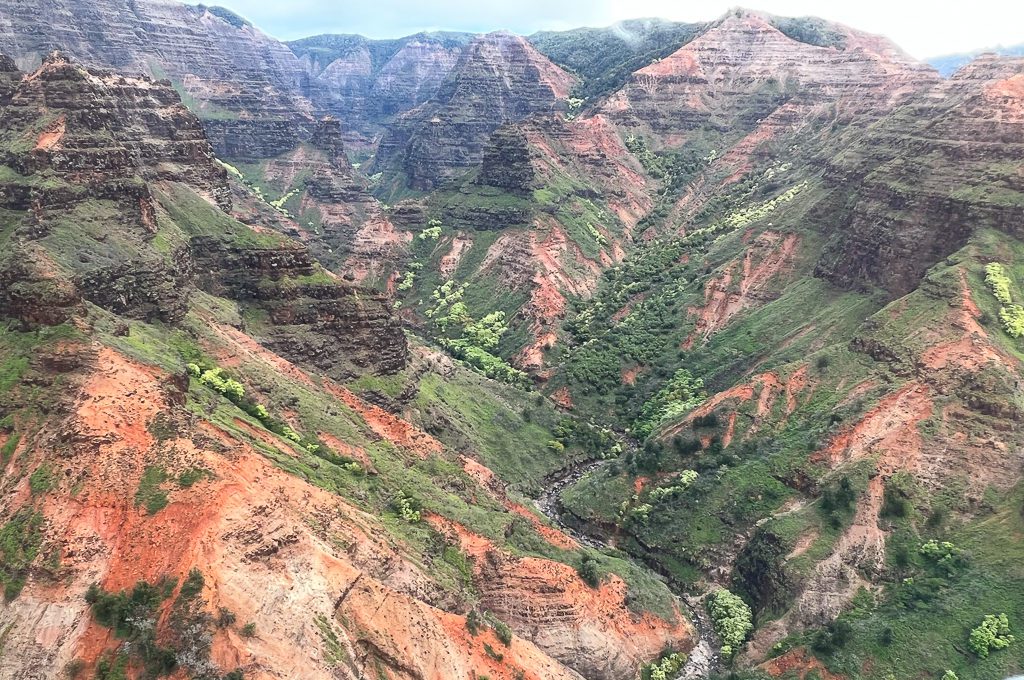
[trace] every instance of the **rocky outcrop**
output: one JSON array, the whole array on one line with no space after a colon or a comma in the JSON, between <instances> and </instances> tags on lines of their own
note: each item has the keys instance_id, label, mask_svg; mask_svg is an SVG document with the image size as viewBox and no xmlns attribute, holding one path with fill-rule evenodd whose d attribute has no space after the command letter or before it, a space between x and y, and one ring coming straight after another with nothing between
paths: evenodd
<instances>
[{"instance_id":1,"label":"rocky outcrop","mask_svg":"<svg viewBox=\"0 0 1024 680\"><path fill-rule=\"evenodd\" d=\"M391 312L387 295L368 293L340 283L292 286L282 285L263 286L260 291L263 306L268 312L274 326L261 340L264 345L293 361L312 366L333 377L351 378L368 371L381 375L392 374L405 368L409 360L408 347L399 321Z\"/></svg>"},{"instance_id":2,"label":"rocky outcrop","mask_svg":"<svg viewBox=\"0 0 1024 680\"><path fill-rule=\"evenodd\" d=\"M197 285L210 293L257 305L268 314L269 324L250 329L260 342L293 361L316 368L336 378L350 378L358 372L369 371L379 374L396 373L408 364L408 348L400 323L392 314L385 295L363 291L332 277L321 269L306 248L284 240L279 248L249 248L237 246L212 237L193 237L191 244L197 272Z\"/></svg>"},{"instance_id":3,"label":"rocky outcrop","mask_svg":"<svg viewBox=\"0 0 1024 680\"><path fill-rule=\"evenodd\" d=\"M110 72L87 69L58 51L47 56L40 67L28 77L23 79L9 96L3 116L3 128L9 140L20 138L21 143L2 152L2 161L21 175L48 172L72 182L88 185L92 193L131 194L131 180L136 177L145 181L166 180L185 183L226 208L230 206L225 172L213 162L215 158L198 119L182 105L177 93L167 84L143 78L131 79ZM131 199L146 200L146 192L140 189ZM45 187L35 194L45 204Z\"/></svg>"},{"instance_id":4,"label":"rocky outcrop","mask_svg":"<svg viewBox=\"0 0 1024 680\"><path fill-rule=\"evenodd\" d=\"M514 125L509 125L498 129L492 134L483 150L481 169L478 180L480 184L499 188L514 192L526 192L536 188L536 173L533 166L528 140L522 129Z\"/></svg>"},{"instance_id":5,"label":"rocky outcrop","mask_svg":"<svg viewBox=\"0 0 1024 680\"><path fill-rule=\"evenodd\" d=\"M4 271L12 278L4 313L29 322L59 322L67 319L79 297L126 317L173 322L184 316L191 273L190 261L179 248L161 253L151 245L158 230L157 206L149 187L149 182L179 182L225 207L231 205L224 171L214 161L212 151L197 119L180 102L177 94L169 85L87 69L54 52L33 73L24 78L5 61L5 72L16 85L4 89L0 129L4 142L0 148L0 205L11 212L15 225ZM18 289L27 286L45 302L41 310L27 310Z\"/></svg>"},{"instance_id":6,"label":"rocky outcrop","mask_svg":"<svg viewBox=\"0 0 1024 680\"><path fill-rule=\"evenodd\" d=\"M459 60L432 99L397 119L380 143L373 169L403 176L411 187L423 190L430 189L480 163L485 145L492 132L504 123L518 121L530 115L561 110L575 78L552 63L522 38L505 33L492 33L476 39L466 47Z\"/></svg>"},{"instance_id":7,"label":"rocky outcrop","mask_svg":"<svg viewBox=\"0 0 1024 680\"><path fill-rule=\"evenodd\" d=\"M317 259L333 270L343 272L347 277L383 288L385 281L407 254L407 244L412 234L396 230L383 206L368 193L365 180L354 174L346 158L340 121L329 116L318 121L310 142L262 164L258 181L263 187L270 187L281 196L292 196L293 213L283 220L277 211L268 212L266 202L243 195L238 214L243 221L261 223L276 223L277 229L302 241L312 250Z\"/></svg>"},{"instance_id":8,"label":"rocky outcrop","mask_svg":"<svg viewBox=\"0 0 1024 680\"><path fill-rule=\"evenodd\" d=\"M821 219L840 225L818 263L816 274L846 288L881 287L895 297L916 288L926 269L963 246L972 233L987 226L1018 236L1024 233L1024 177L1012 169L1024 153L1024 59L982 57L957 73L953 78L928 91L828 159L825 178L837 194L821 210Z\"/></svg>"},{"instance_id":9,"label":"rocky outcrop","mask_svg":"<svg viewBox=\"0 0 1024 680\"><path fill-rule=\"evenodd\" d=\"M51 50L61 49L87 65L115 69L121 73L171 79L204 123L218 155L235 158L270 157L292 148L310 133L312 105L300 94L307 78L297 58L281 43L268 37L246 21L223 9L147 0L4 0L0 9L5 21L0 22L0 51L13 57L22 68L34 69Z\"/></svg>"},{"instance_id":10,"label":"rocky outcrop","mask_svg":"<svg viewBox=\"0 0 1024 680\"><path fill-rule=\"evenodd\" d=\"M0 205L20 219L0 268L0 277L8 284L0 296L1 312L28 325L68 321L83 299L124 317L175 323L187 314L193 280L210 293L269 307L272 326L267 332L268 343L286 348L288 355L330 371L342 365L386 373L404 368L408 356L405 338L382 297L371 294L359 296L353 287L335 281L321 270L306 246L271 234L260 239L191 192L227 208L231 205L224 169L217 164L197 118L184 107L172 87L146 78L132 79L85 68L56 53L7 95L0 125L4 143L0 148ZM336 121L325 120L312 136L326 169L352 186ZM153 194L152 186L176 188Z\"/></svg>"}]
</instances>

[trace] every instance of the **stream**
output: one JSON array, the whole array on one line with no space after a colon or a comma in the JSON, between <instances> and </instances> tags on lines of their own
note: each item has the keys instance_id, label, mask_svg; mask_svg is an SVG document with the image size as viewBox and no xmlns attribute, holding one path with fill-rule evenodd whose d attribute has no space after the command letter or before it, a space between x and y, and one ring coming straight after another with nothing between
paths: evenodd
<instances>
[{"instance_id":1,"label":"stream","mask_svg":"<svg viewBox=\"0 0 1024 680\"><path fill-rule=\"evenodd\" d=\"M705 679L720 668L717 639L701 598L678 592L667 579L666 584L687 613L696 631L697 643L689 653L686 663L676 676L674 680L692 680ZM545 490L535 502L538 508L558 528L581 544L600 550L613 549L611 545L599 537L585 533L567 524L562 517L563 510L560 499L561 492L590 472L595 471L613 461L609 459L576 463L552 474L545 485ZM650 567L630 555L629 560L638 567L650 571Z\"/></svg>"}]
</instances>

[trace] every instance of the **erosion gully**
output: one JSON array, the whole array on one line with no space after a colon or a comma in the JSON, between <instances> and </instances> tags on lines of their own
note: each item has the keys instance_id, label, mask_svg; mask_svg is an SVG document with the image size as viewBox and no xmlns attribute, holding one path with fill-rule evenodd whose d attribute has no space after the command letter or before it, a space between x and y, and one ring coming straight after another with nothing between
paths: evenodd
<instances>
[{"instance_id":1,"label":"erosion gully","mask_svg":"<svg viewBox=\"0 0 1024 680\"><path fill-rule=\"evenodd\" d=\"M677 601L687 612L697 634L697 643L690 652L686 663L674 680L693 680L709 678L712 673L720 670L720 657L716 651L719 647L717 639L701 598L683 592L669 579L664 579ZM542 495L535 501L539 510L561 530L581 544L600 550L614 549L612 545L598 535L586 533L566 522L563 517L564 510L560 498L561 492L589 473L595 472L613 460L599 460L575 463L554 473L547 478ZM657 573L657 569L629 555L629 560L639 568Z\"/></svg>"}]
</instances>

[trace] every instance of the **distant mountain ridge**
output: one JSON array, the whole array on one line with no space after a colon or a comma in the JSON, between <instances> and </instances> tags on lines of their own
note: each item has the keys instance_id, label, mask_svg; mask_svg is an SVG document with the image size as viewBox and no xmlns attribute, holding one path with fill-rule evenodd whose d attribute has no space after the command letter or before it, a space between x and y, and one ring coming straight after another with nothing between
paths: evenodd
<instances>
[{"instance_id":1,"label":"distant mountain ridge","mask_svg":"<svg viewBox=\"0 0 1024 680\"><path fill-rule=\"evenodd\" d=\"M995 54L1001 56L1024 56L1024 43L1014 45L980 49L969 52L944 55L928 58L926 61L938 70L943 77L948 77L962 67L984 54Z\"/></svg>"}]
</instances>

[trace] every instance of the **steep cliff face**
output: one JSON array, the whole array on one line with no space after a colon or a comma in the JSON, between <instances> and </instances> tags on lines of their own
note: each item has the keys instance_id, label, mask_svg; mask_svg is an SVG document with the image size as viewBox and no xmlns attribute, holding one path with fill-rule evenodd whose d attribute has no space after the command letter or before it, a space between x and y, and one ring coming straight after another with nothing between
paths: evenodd
<instances>
[{"instance_id":1,"label":"steep cliff face","mask_svg":"<svg viewBox=\"0 0 1024 680\"><path fill-rule=\"evenodd\" d=\"M433 98L397 119L381 141L373 169L395 175L398 181L415 189L428 190L480 163L488 136L503 123L520 120L532 114L561 110L575 79L538 52L523 38L505 33L493 33L477 38L465 48L459 59Z\"/></svg>"},{"instance_id":2,"label":"steep cliff face","mask_svg":"<svg viewBox=\"0 0 1024 680\"><path fill-rule=\"evenodd\" d=\"M89 70L54 52L36 71L24 78L8 67L7 74L19 83L7 96L3 114L3 207L9 211L10 251L4 259L4 278L10 282L3 294L7 314L29 323L69 319L80 297L122 317L179 322L187 312L193 280L213 293L271 308L269 335L295 359L343 372L354 366L387 374L402 369L407 361L407 346L382 297L371 294L360 300L354 288L326 275L305 247L271 233L260 235L221 212L232 205L225 170L218 165L197 118L182 105L175 91L165 84ZM342 154L326 131L315 139L336 157ZM27 302L30 294L40 295L42 309ZM341 174L349 167L335 164Z\"/></svg>"},{"instance_id":3,"label":"steep cliff face","mask_svg":"<svg viewBox=\"0 0 1024 680\"><path fill-rule=\"evenodd\" d=\"M818 266L818 273L843 287L878 286L895 296L912 291L926 269L964 245L972 234L989 226L1019 237L1024 216L1024 177L1016 163L1024 151L1024 59L989 57L978 59L873 128L849 148L830 159L825 179L839 188L855 187L855 203L844 215Z\"/></svg>"},{"instance_id":4,"label":"steep cliff face","mask_svg":"<svg viewBox=\"0 0 1024 680\"><path fill-rule=\"evenodd\" d=\"M418 106L433 97L473 36L461 33L436 32L417 34L394 40L370 40L361 36L325 35L289 42L288 46L299 58L310 77L310 96L313 101L342 120L355 150L367 150L372 148L377 138L395 117Z\"/></svg>"},{"instance_id":5,"label":"steep cliff face","mask_svg":"<svg viewBox=\"0 0 1024 680\"><path fill-rule=\"evenodd\" d=\"M46 58L40 68L25 78L8 69L18 82L4 102L2 127L3 207L8 211L10 250L4 259L7 275L23 285L53 289L56 308L66 308L75 295L129 317L175 321L183 316L191 267L185 249L168 248L164 253L153 244L160 227L157 206L149 182L179 182L223 206L231 205L224 173L213 161L211 149L196 118L185 109L171 87L147 80L132 80L106 72L90 71L55 52ZM26 309L16 285L4 290L11 314L29 322L41 312ZM55 310L53 321L66 316Z\"/></svg>"},{"instance_id":6,"label":"steep cliff face","mask_svg":"<svg viewBox=\"0 0 1024 680\"><path fill-rule=\"evenodd\" d=\"M137 2L133 0L89 0L85 3L60 0L37 2L6 0L3 4L4 21L0 27L0 53L11 55L22 68L35 68L49 51L61 49L89 66L112 68L123 74L148 74L157 78L169 78L202 120L217 154L223 157L269 157L287 150L309 134L311 106L300 94L307 76L298 60L284 45L264 35L245 20L223 9L166 2Z\"/></svg>"},{"instance_id":7,"label":"steep cliff face","mask_svg":"<svg viewBox=\"0 0 1024 680\"><path fill-rule=\"evenodd\" d=\"M239 164L244 170L243 180L258 192L237 192L237 216L244 221L255 221L275 225L276 229L305 243L323 264L352 280L383 289L388 279L407 255L411 233L397 230L383 206L369 194L366 180L355 174L346 157L340 120L326 117L318 121L310 141L285 154L255 163Z\"/></svg>"},{"instance_id":8,"label":"steep cliff face","mask_svg":"<svg viewBox=\"0 0 1024 680\"><path fill-rule=\"evenodd\" d=\"M612 96L600 109L623 127L635 133L653 135L658 142L672 147L682 146L704 130L733 133L748 132L776 112L787 111L785 116L777 116L774 125L784 131L805 122L813 112L824 113L833 118L848 119L851 115L887 111L911 93L939 79L933 70L909 58L887 40L831 25L828 42L817 40L820 45L791 38L775 25L788 26L771 17L737 9L671 55L635 72L622 89Z\"/></svg>"}]
</instances>

